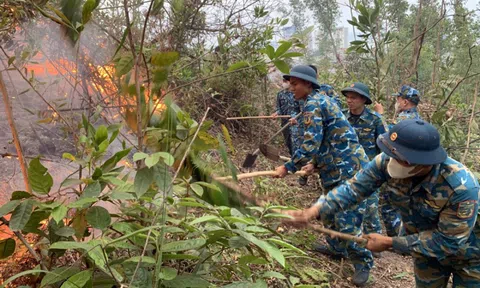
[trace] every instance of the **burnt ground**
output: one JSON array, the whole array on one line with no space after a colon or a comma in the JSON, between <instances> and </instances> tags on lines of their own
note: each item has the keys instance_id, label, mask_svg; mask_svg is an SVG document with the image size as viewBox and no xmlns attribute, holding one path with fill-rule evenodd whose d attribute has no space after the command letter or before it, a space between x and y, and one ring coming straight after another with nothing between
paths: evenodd
<instances>
[{"instance_id":1,"label":"burnt ground","mask_svg":"<svg viewBox=\"0 0 480 288\"><path fill-rule=\"evenodd\" d=\"M261 196L266 196L270 199L274 199L280 204L298 207L309 207L319 196L320 187L317 178L313 176L309 177L308 185L303 187L298 184L296 176L288 176L283 179L275 179L267 177L242 180L241 185ZM326 238L322 234L310 231L299 230L285 227L282 234L294 244L308 253L315 261L307 261L307 265L329 273L330 287L353 287L351 280L353 273L353 265L347 260L340 262L310 250L311 244L318 240L322 241ZM371 271L369 283L367 287L390 288L400 287L405 288L415 287L412 260L410 256L403 256L390 252L383 252L381 258L374 258L374 267ZM237 167L241 167L247 153L251 153L256 149L255 143L267 138L260 135L252 135L252 137L233 141L242 143L234 146L237 150L232 159ZM256 160L255 167L248 170L241 168L239 173L252 171L273 170L282 162L274 163L261 155ZM282 138L278 136L275 140L275 146L282 147ZM283 148L283 154L287 156L287 150Z\"/></svg>"}]
</instances>

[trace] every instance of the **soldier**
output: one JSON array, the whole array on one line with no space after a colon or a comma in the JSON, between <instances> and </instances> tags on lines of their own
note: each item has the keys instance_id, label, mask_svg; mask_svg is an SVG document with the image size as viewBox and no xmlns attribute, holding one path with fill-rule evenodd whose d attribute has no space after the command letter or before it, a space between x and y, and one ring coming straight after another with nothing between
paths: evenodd
<instances>
[{"instance_id":1,"label":"soldier","mask_svg":"<svg viewBox=\"0 0 480 288\"><path fill-rule=\"evenodd\" d=\"M399 114L395 122L396 123L406 119L421 119L416 108L420 101L420 95L419 91L407 85L402 85L400 92L392 95L396 97L395 110ZM397 236L403 234L402 224L399 211L392 205L389 197L390 193L387 191L382 194L383 204L381 208L381 213L384 220L386 231L388 236ZM380 111L376 111L383 115L383 108L379 104ZM392 123L389 128L393 127Z\"/></svg>"},{"instance_id":2,"label":"soldier","mask_svg":"<svg viewBox=\"0 0 480 288\"><path fill-rule=\"evenodd\" d=\"M317 165L324 188L330 190L354 175L368 160L364 150L358 141L358 137L339 108L328 96L321 94L316 91L320 86L317 82L315 71L307 66L299 65L292 68L290 74L284 76L290 83L290 88L296 100L304 100L303 112L305 129L304 139L300 149L296 150L291 160L276 169L277 177L283 178L289 172L296 172L306 160L310 163L301 169L311 172ZM316 251L335 257L350 257L356 270L352 280L357 286L365 285L368 280L369 272L373 264L373 258L371 252L351 241L341 241L327 237L328 246L324 245L317 245ZM335 216L335 220L331 227L348 234L361 235L361 227L365 203L361 202L358 207L339 212Z\"/></svg>"},{"instance_id":3,"label":"soldier","mask_svg":"<svg viewBox=\"0 0 480 288\"><path fill-rule=\"evenodd\" d=\"M315 205L302 211L290 211L286 213L294 217L289 222L296 225L305 224L310 220L319 217L325 224L333 221L335 213L346 209L368 197L384 183L391 187L390 192L393 204L400 210L405 230L407 236L389 237L378 234L370 234L365 236L368 242L366 247L372 251L384 251L391 248L395 251L412 254L414 261L416 287L446 287L450 276L453 275L453 287L480 287L480 224L478 203L479 199L479 185L473 174L462 164L447 156L446 152L440 144L440 135L432 125L422 120L409 119L396 124L389 132L382 135L376 141L383 153L377 156L353 178L329 192L327 196L319 199Z\"/></svg>"},{"instance_id":4,"label":"soldier","mask_svg":"<svg viewBox=\"0 0 480 288\"><path fill-rule=\"evenodd\" d=\"M289 81L283 78L282 88L284 89L277 93L276 110L277 111L270 116L286 115L290 115L293 117L296 115L295 110L295 103L293 95L289 90ZM285 144L287 147L290 155L292 155L294 151L292 142L291 129L284 129L283 133ZM289 120L282 117L281 122L282 127L287 124Z\"/></svg>"},{"instance_id":5,"label":"soldier","mask_svg":"<svg viewBox=\"0 0 480 288\"><path fill-rule=\"evenodd\" d=\"M360 143L364 149L367 156L370 160L381 152L379 148L376 144L377 137L386 132L386 127L382 117L380 114L367 108L366 105L372 104L368 86L359 82L355 82L348 87L341 90L342 94L346 97L346 101L348 108L343 112L349 122L356 132ZM368 198L366 204L366 210L364 216L363 229L366 234L375 233L382 234L382 228L378 212L379 195L378 191ZM374 253L374 256L381 256L378 254Z\"/></svg>"}]
</instances>

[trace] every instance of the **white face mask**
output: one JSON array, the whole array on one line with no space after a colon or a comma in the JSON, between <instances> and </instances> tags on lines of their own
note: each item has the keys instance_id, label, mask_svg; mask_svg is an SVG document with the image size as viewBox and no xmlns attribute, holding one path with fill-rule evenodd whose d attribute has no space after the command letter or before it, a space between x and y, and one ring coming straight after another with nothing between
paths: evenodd
<instances>
[{"instance_id":1,"label":"white face mask","mask_svg":"<svg viewBox=\"0 0 480 288\"><path fill-rule=\"evenodd\" d=\"M283 89L289 89L290 85L290 83L288 82L282 82L282 85Z\"/></svg>"},{"instance_id":2,"label":"white face mask","mask_svg":"<svg viewBox=\"0 0 480 288\"><path fill-rule=\"evenodd\" d=\"M395 110L396 112L400 112L400 106L399 102L396 102L395 105Z\"/></svg>"},{"instance_id":3,"label":"white face mask","mask_svg":"<svg viewBox=\"0 0 480 288\"><path fill-rule=\"evenodd\" d=\"M417 166L405 167L400 164L396 159L392 158L390 158L390 160L387 166L387 171L389 175L393 178L398 179L403 179L415 176L417 173L418 175L418 168L416 173L412 171L416 170Z\"/></svg>"}]
</instances>

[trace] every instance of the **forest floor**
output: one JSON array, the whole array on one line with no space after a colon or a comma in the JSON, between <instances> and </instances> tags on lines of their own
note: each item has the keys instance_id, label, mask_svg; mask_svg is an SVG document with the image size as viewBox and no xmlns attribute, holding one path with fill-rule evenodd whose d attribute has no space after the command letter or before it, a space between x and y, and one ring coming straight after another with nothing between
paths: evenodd
<instances>
[{"instance_id":1,"label":"forest floor","mask_svg":"<svg viewBox=\"0 0 480 288\"><path fill-rule=\"evenodd\" d=\"M283 179L274 179L268 177L242 180L241 185L258 195L264 196L270 199L275 199L279 204L294 206L298 208L309 207L317 200L320 194L320 188L318 182L318 176L310 176L307 186L299 186L296 176L288 176ZM354 287L351 281L353 274L353 266L349 260L340 262L318 253L311 251L311 245L317 241L324 241L324 235L311 231L300 230L284 227L283 235L295 245L307 252L310 257L316 259L308 264L315 268L329 273L330 287ZM384 288L394 288L399 287L406 288L415 287L412 258L408 256L403 256L390 252L383 252L380 258L374 258L374 264L367 287ZM255 143L264 137L256 137L234 140L236 152L232 158L237 167L241 167L246 155L256 149ZM275 163L259 155L253 168L249 170L241 168L239 173L243 172L273 170L282 162ZM275 146L282 148L281 137L277 137ZM288 156L285 148L282 155Z\"/></svg>"}]
</instances>

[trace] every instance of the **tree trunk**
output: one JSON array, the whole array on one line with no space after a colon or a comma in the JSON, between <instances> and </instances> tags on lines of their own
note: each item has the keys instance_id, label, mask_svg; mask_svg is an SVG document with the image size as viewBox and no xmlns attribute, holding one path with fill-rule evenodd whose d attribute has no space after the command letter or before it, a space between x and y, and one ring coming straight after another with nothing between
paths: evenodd
<instances>
[{"instance_id":1,"label":"tree trunk","mask_svg":"<svg viewBox=\"0 0 480 288\"><path fill-rule=\"evenodd\" d=\"M435 60L432 71L432 88L434 87L437 80L437 76L438 72L439 64L442 61L440 60L441 54L441 39L443 32L443 24L444 20L441 20L440 24L439 22L439 27L437 31L436 48L435 56ZM445 7L445 0L442 0L440 16L442 17L444 16L446 12Z\"/></svg>"},{"instance_id":2,"label":"tree trunk","mask_svg":"<svg viewBox=\"0 0 480 288\"><path fill-rule=\"evenodd\" d=\"M416 73L418 65L418 61L422 44L423 44L423 36L419 37L418 37L421 30L422 18L422 10L424 2L424 0L419 0L419 5L416 17L416 22L415 22L413 38L415 39L416 38L411 59L411 64L409 74L407 78L409 78Z\"/></svg>"}]
</instances>

